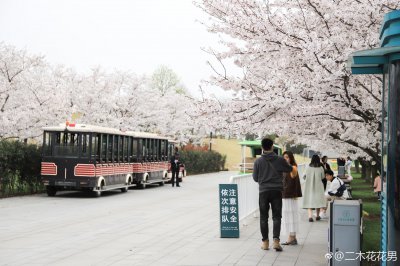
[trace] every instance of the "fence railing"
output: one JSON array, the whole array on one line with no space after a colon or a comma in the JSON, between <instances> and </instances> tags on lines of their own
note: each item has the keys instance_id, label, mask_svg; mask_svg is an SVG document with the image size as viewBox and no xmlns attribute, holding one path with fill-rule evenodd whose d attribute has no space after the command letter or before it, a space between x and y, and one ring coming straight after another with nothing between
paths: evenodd
<instances>
[{"instance_id":1,"label":"fence railing","mask_svg":"<svg viewBox=\"0 0 400 266\"><path fill-rule=\"evenodd\" d=\"M238 184L238 194L239 216L239 220L242 221L250 215L254 214L258 211L259 207L258 199L259 197L258 183L255 182L252 177L252 174L244 174L240 175L231 176L229 182L232 184ZM306 164L298 164L298 170L301 181L304 174L305 174Z\"/></svg>"},{"instance_id":2,"label":"fence railing","mask_svg":"<svg viewBox=\"0 0 400 266\"><path fill-rule=\"evenodd\" d=\"M256 212L259 208L258 203L258 185L253 179L251 174L244 174L240 175L230 176L230 184L238 184L238 195L239 217L239 221Z\"/></svg>"}]
</instances>

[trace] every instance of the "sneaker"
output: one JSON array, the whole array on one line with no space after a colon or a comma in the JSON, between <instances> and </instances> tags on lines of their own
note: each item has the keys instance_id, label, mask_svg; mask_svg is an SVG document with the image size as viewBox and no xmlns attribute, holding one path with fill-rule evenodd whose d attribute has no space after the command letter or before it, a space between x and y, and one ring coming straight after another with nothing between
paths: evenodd
<instances>
[{"instance_id":1,"label":"sneaker","mask_svg":"<svg viewBox=\"0 0 400 266\"><path fill-rule=\"evenodd\" d=\"M322 217L318 216L316 217L316 221L318 221L322 219L320 218Z\"/></svg>"},{"instance_id":2,"label":"sneaker","mask_svg":"<svg viewBox=\"0 0 400 266\"><path fill-rule=\"evenodd\" d=\"M326 214L325 213L321 213L320 216L321 219L327 219L328 218Z\"/></svg>"},{"instance_id":3,"label":"sneaker","mask_svg":"<svg viewBox=\"0 0 400 266\"><path fill-rule=\"evenodd\" d=\"M309 222L314 222L313 218L309 218Z\"/></svg>"},{"instance_id":4,"label":"sneaker","mask_svg":"<svg viewBox=\"0 0 400 266\"><path fill-rule=\"evenodd\" d=\"M261 249L265 250L269 250L269 241L267 240L263 241L262 242Z\"/></svg>"}]
</instances>

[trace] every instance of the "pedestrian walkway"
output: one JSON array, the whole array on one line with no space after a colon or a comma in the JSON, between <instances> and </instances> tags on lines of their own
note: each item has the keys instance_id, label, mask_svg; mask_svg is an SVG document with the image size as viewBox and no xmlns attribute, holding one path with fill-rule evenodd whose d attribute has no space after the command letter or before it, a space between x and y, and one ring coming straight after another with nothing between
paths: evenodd
<instances>
[{"instance_id":1,"label":"pedestrian walkway","mask_svg":"<svg viewBox=\"0 0 400 266\"><path fill-rule=\"evenodd\" d=\"M305 211L301 210L301 230L298 235L299 245L284 247L283 252L261 250L260 245L259 218L249 217L246 226L240 226L240 239L221 239L219 235L219 218L218 183L227 183L233 172L223 172L212 174L189 176L184 180L180 189L167 184L162 187L152 187L142 190L132 190L127 193L109 192L100 198L88 198L85 194L74 192L65 192L53 198L42 195L0 199L0 265L223 265L327 265L324 256L327 251L327 221L309 223ZM286 235L281 235L282 242L286 240Z\"/></svg>"}]
</instances>

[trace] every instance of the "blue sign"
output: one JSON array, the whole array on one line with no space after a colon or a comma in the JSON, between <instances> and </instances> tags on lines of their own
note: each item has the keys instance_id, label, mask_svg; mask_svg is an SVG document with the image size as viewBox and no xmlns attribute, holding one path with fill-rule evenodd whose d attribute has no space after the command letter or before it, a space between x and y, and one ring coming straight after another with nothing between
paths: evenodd
<instances>
[{"instance_id":1,"label":"blue sign","mask_svg":"<svg viewBox=\"0 0 400 266\"><path fill-rule=\"evenodd\" d=\"M219 189L220 211L220 226L221 238L239 238L239 224L238 201L238 191L237 184L219 184Z\"/></svg>"}]
</instances>

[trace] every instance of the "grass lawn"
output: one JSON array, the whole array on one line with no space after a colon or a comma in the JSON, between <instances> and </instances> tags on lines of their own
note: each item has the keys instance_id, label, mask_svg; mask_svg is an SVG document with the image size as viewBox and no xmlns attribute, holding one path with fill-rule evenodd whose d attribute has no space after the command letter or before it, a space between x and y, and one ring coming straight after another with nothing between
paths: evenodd
<instances>
[{"instance_id":1,"label":"grass lawn","mask_svg":"<svg viewBox=\"0 0 400 266\"><path fill-rule=\"evenodd\" d=\"M366 182L361 178L361 174L353 174L354 179L351 183L352 189L352 193L353 199L361 199L363 206L363 210L369 214L363 216L363 233L362 250L363 252L372 251L380 251L381 233L381 205L373 191L372 186L370 182ZM373 264L373 262L364 262L364 265L380 265L378 264Z\"/></svg>"}]
</instances>

